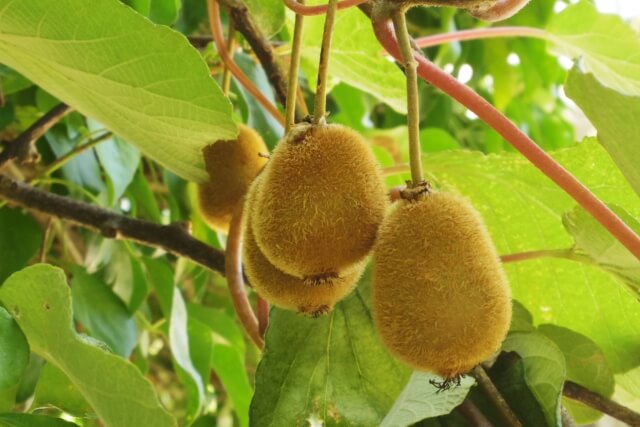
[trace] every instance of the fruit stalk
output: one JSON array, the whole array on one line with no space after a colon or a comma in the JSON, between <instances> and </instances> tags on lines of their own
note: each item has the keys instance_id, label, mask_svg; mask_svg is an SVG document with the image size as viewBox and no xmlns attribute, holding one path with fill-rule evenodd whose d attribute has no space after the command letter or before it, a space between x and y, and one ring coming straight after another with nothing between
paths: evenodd
<instances>
[{"instance_id":1,"label":"fruit stalk","mask_svg":"<svg viewBox=\"0 0 640 427\"><path fill-rule=\"evenodd\" d=\"M318 71L316 92L315 95L314 124L324 124L326 112L326 93L331 43L337 8L337 0L330 0L328 6L325 22Z\"/></svg>"},{"instance_id":2,"label":"fruit stalk","mask_svg":"<svg viewBox=\"0 0 640 427\"><path fill-rule=\"evenodd\" d=\"M406 80L407 102L407 117L411 173L412 177L413 185L416 186L423 180L423 174L421 160L420 132L419 125L420 115L417 68L417 63L414 57L406 22L406 18L405 13L402 9L398 9L393 16L394 27L399 44L402 60L402 65L405 70Z\"/></svg>"},{"instance_id":3,"label":"fruit stalk","mask_svg":"<svg viewBox=\"0 0 640 427\"><path fill-rule=\"evenodd\" d=\"M300 65L302 38L304 23L304 15L297 14L295 20L290 61L289 75L287 95L286 108L285 133L287 133L295 123L296 103L298 87L299 65ZM299 4L304 4L304 0L299 0Z\"/></svg>"},{"instance_id":4,"label":"fruit stalk","mask_svg":"<svg viewBox=\"0 0 640 427\"><path fill-rule=\"evenodd\" d=\"M472 372L472 376L474 377L485 394L493 403L500 413L500 414L507 425L513 427L523 427L521 423L493 383L491 379L481 365L478 365Z\"/></svg>"},{"instance_id":5,"label":"fruit stalk","mask_svg":"<svg viewBox=\"0 0 640 427\"><path fill-rule=\"evenodd\" d=\"M599 222L638 259L640 259L640 237L615 214L608 206L599 199L575 177L558 163L525 134L512 122L499 111L474 91L437 67L421 54L414 52L414 56L418 63L418 75L424 80L438 88L466 107L495 130L508 142L519 151L536 167L560 187ZM402 55L391 24L387 18L374 16L373 21L374 32L383 47L397 60L402 60Z\"/></svg>"},{"instance_id":6,"label":"fruit stalk","mask_svg":"<svg viewBox=\"0 0 640 427\"><path fill-rule=\"evenodd\" d=\"M225 268L227 281L233 305L236 313L245 331L250 338L259 349L264 348L264 341L260 333L258 321L250 305L244 286L244 281L242 269L242 222L244 202L244 197L237 206L230 224L225 255Z\"/></svg>"}]
</instances>

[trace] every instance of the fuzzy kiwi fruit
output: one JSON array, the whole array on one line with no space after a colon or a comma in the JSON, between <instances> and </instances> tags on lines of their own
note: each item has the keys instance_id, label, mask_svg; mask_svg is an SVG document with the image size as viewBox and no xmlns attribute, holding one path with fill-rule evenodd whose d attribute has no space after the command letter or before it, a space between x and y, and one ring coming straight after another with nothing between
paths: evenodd
<instances>
[{"instance_id":1,"label":"fuzzy kiwi fruit","mask_svg":"<svg viewBox=\"0 0 640 427\"><path fill-rule=\"evenodd\" d=\"M379 334L390 352L415 369L433 372L449 380L467 372L498 350L509 328L512 308L510 289L498 255L480 216L466 199L449 193L426 193L414 200L399 200L385 219L379 230L373 257L373 303L375 320Z\"/></svg>"},{"instance_id":2,"label":"fuzzy kiwi fruit","mask_svg":"<svg viewBox=\"0 0 640 427\"><path fill-rule=\"evenodd\" d=\"M244 208L246 212L243 245L243 257L245 273L254 289L259 295L272 304L279 307L315 317L326 313L332 309L335 304L350 293L355 287L364 269L364 262L350 268L340 277L331 278L328 282L320 284L309 284L300 278L286 274L274 267L264 255L256 243L253 231L253 222L251 206L259 189L262 175L251 185Z\"/></svg>"},{"instance_id":3,"label":"fuzzy kiwi fruit","mask_svg":"<svg viewBox=\"0 0 640 427\"><path fill-rule=\"evenodd\" d=\"M262 190L257 196L254 211L253 232L261 250L270 262L283 272L312 282L336 276L350 266L363 260L372 248L378 227L382 220L388 203L385 189L379 167L369 145L357 132L340 125L314 125L302 123L295 126L274 151L268 164L263 173Z\"/></svg>"},{"instance_id":4,"label":"fuzzy kiwi fruit","mask_svg":"<svg viewBox=\"0 0 640 427\"><path fill-rule=\"evenodd\" d=\"M240 124L238 138L234 140L221 140L205 147L203 151L206 169L210 177L209 181L198 186L198 203L202 214L206 222L214 229L221 232L227 232L234 208L240 199L246 192L250 184L268 160L258 153L267 153L268 149L260 135L246 125Z\"/></svg>"}]
</instances>

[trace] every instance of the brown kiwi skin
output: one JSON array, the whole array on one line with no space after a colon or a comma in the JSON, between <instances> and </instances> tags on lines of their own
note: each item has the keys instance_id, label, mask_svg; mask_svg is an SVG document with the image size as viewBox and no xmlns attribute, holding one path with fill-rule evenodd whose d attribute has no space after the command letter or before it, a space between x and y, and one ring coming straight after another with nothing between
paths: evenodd
<instances>
[{"instance_id":1,"label":"brown kiwi skin","mask_svg":"<svg viewBox=\"0 0 640 427\"><path fill-rule=\"evenodd\" d=\"M256 240L262 252L278 269L290 275L313 280L334 275L363 260L372 249L378 226L382 221L388 202L383 180L379 167L368 143L356 132L341 125L314 125L302 123L295 126L285 139L275 149L268 164L263 173L263 189L258 196L254 208L256 213L253 228Z\"/></svg>"},{"instance_id":2,"label":"brown kiwi skin","mask_svg":"<svg viewBox=\"0 0 640 427\"><path fill-rule=\"evenodd\" d=\"M268 160L258 154L269 152L261 136L251 128L243 124L239 124L239 133L237 140L221 140L205 147L203 153L206 168L210 178L209 181L198 186L198 203L200 211L208 225L215 230L226 233L229 227L234 208L247 191L249 186Z\"/></svg>"},{"instance_id":3,"label":"brown kiwi skin","mask_svg":"<svg viewBox=\"0 0 640 427\"><path fill-rule=\"evenodd\" d=\"M505 337L510 324L512 308L510 288L496 250L479 214L465 198L447 193L428 193L414 201L402 200L397 201L380 228L373 256L373 298L374 316L378 332L389 351L414 369L433 372L447 379L454 378L469 371L497 351Z\"/></svg>"},{"instance_id":4,"label":"brown kiwi skin","mask_svg":"<svg viewBox=\"0 0 640 427\"><path fill-rule=\"evenodd\" d=\"M328 313L336 303L349 294L356 286L358 281L364 270L364 262L350 268L338 277L332 278L325 283L315 285L307 283L300 278L288 275L279 270L271 264L261 251L255 240L252 227L251 206L260 187L261 176L259 176L250 188L245 204L245 212L250 213L244 217L243 259L245 272L254 290L262 297L270 303L279 307L315 317Z\"/></svg>"}]
</instances>

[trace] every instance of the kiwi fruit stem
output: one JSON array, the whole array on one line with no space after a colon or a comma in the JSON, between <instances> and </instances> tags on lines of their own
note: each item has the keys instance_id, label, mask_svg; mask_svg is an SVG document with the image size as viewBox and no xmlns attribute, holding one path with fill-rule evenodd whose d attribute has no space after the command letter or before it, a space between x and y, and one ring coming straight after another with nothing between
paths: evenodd
<instances>
[{"instance_id":1,"label":"kiwi fruit stem","mask_svg":"<svg viewBox=\"0 0 640 427\"><path fill-rule=\"evenodd\" d=\"M247 294L245 290L245 286L242 268L242 232L244 201L244 196L236 207L230 224L225 255L225 272L230 294L235 311L245 331L256 346L261 350L264 346L264 341L260 331L258 321L249 302Z\"/></svg>"},{"instance_id":2,"label":"kiwi fruit stem","mask_svg":"<svg viewBox=\"0 0 640 427\"><path fill-rule=\"evenodd\" d=\"M302 39L304 24L304 15L297 14L295 20L291 54L290 61L289 75L287 95L285 117L285 133L288 133L295 123L296 104L298 87L299 67L301 55ZM298 0L298 3L304 5L304 0Z\"/></svg>"},{"instance_id":3,"label":"kiwi fruit stem","mask_svg":"<svg viewBox=\"0 0 640 427\"><path fill-rule=\"evenodd\" d=\"M407 115L409 139L410 165L413 184L416 187L423 179L421 155L419 119L420 115L417 68L417 63L414 57L413 51L407 27L405 12L401 9L397 9L392 18L397 38L399 43L406 76L407 100Z\"/></svg>"},{"instance_id":4,"label":"kiwi fruit stem","mask_svg":"<svg viewBox=\"0 0 640 427\"><path fill-rule=\"evenodd\" d=\"M478 365L471 373L476 380L486 396L490 399L500 414L507 426L512 427L522 427L521 423L504 398L494 384L482 365Z\"/></svg>"},{"instance_id":5,"label":"kiwi fruit stem","mask_svg":"<svg viewBox=\"0 0 640 427\"><path fill-rule=\"evenodd\" d=\"M326 116L326 93L331 43L332 39L338 0L329 0L328 7L324 27L323 36L318 69L316 93L315 92L314 124L322 124L326 123L325 114Z\"/></svg>"}]
</instances>

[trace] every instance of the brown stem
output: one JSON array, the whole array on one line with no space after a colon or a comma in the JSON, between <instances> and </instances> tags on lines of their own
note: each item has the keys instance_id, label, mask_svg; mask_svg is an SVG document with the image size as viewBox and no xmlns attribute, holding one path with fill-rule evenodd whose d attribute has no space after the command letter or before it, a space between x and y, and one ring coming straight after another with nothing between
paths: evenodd
<instances>
[{"instance_id":1,"label":"brown stem","mask_svg":"<svg viewBox=\"0 0 640 427\"><path fill-rule=\"evenodd\" d=\"M419 38L415 40L416 45L421 48L425 48L439 45L455 41L463 41L506 37L530 37L542 39L546 39L548 35L545 31L540 29L527 27L519 27L502 27L484 28L458 31L447 33L443 33Z\"/></svg>"},{"instance_id":2,"label":"brown stem","mask_svg":"<svg viewBox=\"0 0 640 427\"><path fill-rule=\"evenodd\" d=\"M474 427L492 427L491 423L471 400L467 398L455 409Z\"/></svg>"},{"instance_id":3,"label":"brown stem","mask_svg":"<svg viewBox=\"0 0 640 427\"><path fill-rule=\"evenodd\" d=\"M294 0L284 0L285 5L294 12L299 15L307 16L311 16L324 14L328 12L329 4L325 5L305 6L303 2ZM369 0L342 0L337 3L337 10L340 10L359 5Z\"/></svg>"},{"instance_id":4,"label":"brown stem","mask_svg":"<svg viewBox=\"0 0 640 427\"><path fill-rule=\"evenodd\" d=\"M619 241L633 254L640 260L640 237L615 214L608 206L599 199L575 177L558 163L498 110L490 104L474 91L437 67L430 61L419 53L413 53L418 63L418 74L423 79L441 90L466 107L495 130L508 142L519 151L535 166L574 199L612 234ZM382 45L390 54L398 60L402 58L399 47L389 20L384 18L373 20L374 32Z\"/></svg>"},{"instance_id":5,"label":"brown stem","mask_svg":"<svg viewBox=\"0 0 640 427\"><path fill-rule=\"evenodd\" d=\"M251 16L246 6L241 0L220 0L220 2L229 8L229 13L233 20L237 29L244 37L251 47L253 51L263 67L281 105L285 106L287 97L287 80L286 73L283 68L273 47L269 42Z\"/></svg>"},{"instance_id":6,"label":"brown stem","mask_svg":"<svg viewBox=\"0 0 640 427\"><path fill-rule=\"evenodd\" d=\"M228 53L229 51L229 56L233 59L234 45L234 41L235 29L234 22L232 18L230 18L228 26L228 33L226 47ZM222 89L225 96L229 95L231 83L231 72L229 68L225 65L222 82Z\"/></svg>"},{"instance_id":7,"label":"brown stem","mask_svg":"<svg viewBox=\"0 0 640 427\"><path fill-rule=\"evenodd\" d=\"M213 39L219 54L225 65L229 69L233 75L247 90L280 124L284 126L284 117L276 107L257 89L253 83L242 71L235 63L227 51L225 44L225 40L222 31L222 25L220 19L220 9L217 0L207 0L208 12L210 25Z\"/></svg>"},{"instance_id":8,"label":"brown stem","mask_svg":"<svg viewBox=\"0 0 640 427\"><path fill-rule=\"evenodd\" d=\"M502 263L506 263L517 262L535 259L548 257L573 259L573 251L570 249L550 249L552 250L546 250L530 251L524 252L504 255L500 256Z\"/></svg>"},{"instance_id":9,"label":"brown stem","mask_svg":"<svg viewBox=\"0 0 640 427\"><path fill-rule=\"evenodd\" d=\"M495 386L483 367L479 365L473 370L471 374L476 380L487 397L491 400L506 424L511 427L522 427L521 423L509 406L504 398Z\"/></svg>"},{"instance_id":10,"label":"brown stem","mask_svg":"<svg viewBox=\"0 0 640 427\"><path fill-rule=\"evenodd\" d=\"M294 30L292 42L292 47L290 59L289 76L286 109L286 114L285 133L288 133L295 123L296 104L298 89L299 70L301 55L303 29L304 25L304 15L297 14L295 19ZM298 0L303 4L304 4L304 0Z\"/></svg>"},{"instance_id":11,"label":"brown stem","mask_svg":"<svg viewBox=\"0 0 640 427\"><path fill-rule=\"evenodd\" d=\"M326 14L318 69L316 93L315 92L314 124L321 124L325 123L326 107L326 94L331 44L333 35L333 30L335 22L337 0L329 0L328 9Z\"/></svg>"},{"instance_id":12,"label":"brown stem","mask_svg":"<svg viewBox=\"0 0 640 427\"><path fill-rule=\"evenodd\" d=\"M214 271L224 274L224 255L219 251L194 238L183 224L160 225L152 222L135 219L116 213L110 210L38 189L0 174L0 196L7 200L28 208L53 216L71 221L81 226L97 231L107 238L124 239L132 240L151 247L161 248L178 256L187 258Z\"/></svg>"},{"instance_id":13,"label":"brown stem","mask_svg":"<svg viewBox=\"0 0 640 427\"><path fill-rule=\"evenodd\" d=\"M28 158L31 151L32 144L43 135L61 119L73 109L65 104L59 104L40 118L25 131L16 138L13 142L6 144L5 148L0 155L0 169L11 160L17 158L22 162Z\"/></svg>"},{"instance_id":14,"label":"brown stem","mask_svg":"<svg viewBox=\"0 0 640 427\"><path fill-rule=\"evenodd\" d=\"M269 313L270 307L268 302L262 298L258 296L257 299L257 309L259 328L260 333L262 337L264 337L269 323Z\"/></svg>"},{"instance_id":15,"label":"brown stem","mask_svg":"<svg viewBox=\"0 0 640 427\"><path fill-rule=\"evenodd\" d=\"M594 392L578 384L571 381L566 381L564 385L563 394L567 398L578 401L590 407L600 411L610 416L626 423L631 426L640 426L640 414L634 411Z\"/></svg>"},{"instance_id":16,"label":"brown stem","mask_svg":"<svg viewBox=\"0 0 640 427\"><path fill-rule=\"evenodd\" d=\"M242 222L244 202L244 197L238 204L234 212L229 228L227 240L227 245L225 253L225 265L227 281L232 302L236 313L246 333L256 346L261 349L265 346L260 332L257 318L253 311L246 292L242 267L242 247L243 243L242 236Z\"/></svg>"}]
</instances>

